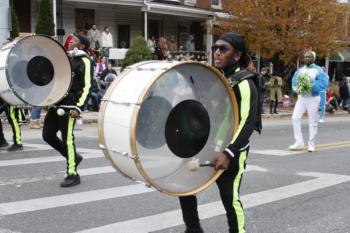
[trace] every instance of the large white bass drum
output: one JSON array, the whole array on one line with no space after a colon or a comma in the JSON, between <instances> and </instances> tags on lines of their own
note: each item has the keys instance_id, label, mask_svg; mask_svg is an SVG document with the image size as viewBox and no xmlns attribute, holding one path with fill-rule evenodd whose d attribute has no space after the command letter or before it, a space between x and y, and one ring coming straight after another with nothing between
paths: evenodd
<instances>
[{"instance_id":1,"label":"large white bass drum","mask_svg":"<svg viewBox=\"0 0 350 233\"><path fill-rule=\"evenodd\" d=\"M207 65L196 62L181 62L147 61L133 65L119 75L107 91L102 102L99 115L99 143L106 157L119 172L132 179L142 181L160 191L171 195L182 196L194 194L206 188L220 176L223 171L218 171L208 166L189 169L188 164L194 161L200 164L210 163L218 152L222 152L232 139L238 120L237 103L231 87L219 71Z\"/></svg>"},{"instance_id":2,"label":"large white bass drum","mask_svg":"<svg viewBox=\"0 0 350 233\"><path fill-rule=\"evenodd\" d=\"M63 98L70 88L72 78L70 61L63 47L56 41L46 36L36 35L26 36L27 37L18 38L12 42L7 44L0 49L0 97L9 104L15 106L25 106L29 105L36 106L48 106L57 102Z\"/></svg>"}]
</instances>

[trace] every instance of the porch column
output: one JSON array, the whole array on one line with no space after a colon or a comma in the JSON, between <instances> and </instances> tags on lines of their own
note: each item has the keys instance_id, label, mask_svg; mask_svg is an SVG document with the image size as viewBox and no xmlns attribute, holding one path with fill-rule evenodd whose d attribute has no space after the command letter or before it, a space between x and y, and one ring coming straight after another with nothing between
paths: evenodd
<instances>
[{"instance_id":1,"label":"porch column","mask_svg":"<svg viewBox=\"0 0 350 233\"><path fill-rule=\"evenodd\" d=\"M328 75L329 69L329 65L330 51L328 51L326 52L325 63L325 71Z\"/></svg>"},{"instance_id":2,"label":"porch column","mask_svg":"<svg viewBox=\"0 0 350 233\"><path fill-rule=\"evenodd\" d=\"M144 11L144 38L147 42L148 38L148 12L146 11Z\"/></svg>"},{"instance_id":3,"label":"porch column","mask_svg":"<svg viewBox=\"0 0 350 233\"><path fill-rule=\"evenodd\" d=\"M213 24L213 17L209 16L206 23L207 27L207 32L206 39L207 37L206 45L207 59L209 65L212 65L212 54L211 47L213 44L213 38L212 34Z\"/></svg>"},{"instance_id":4,"label":"porch column","mask_svg":"<svg viewBox=\"0 0 350 233\"><path fill-rule=\"evenodd\" d=\"M57 7L56 0L54 0L52 1L53 7L53 13L54 29L54 36L56 40L57 38Z\"/></svg>"},{"instance_id":5,"label":"porch column","mask_svg":"<svg viewBox=\"0 0 350 233\"><path fill-rule=\"evenodd\" d=\"M10 19L9 8L9 0L0 0L0 48L2 45L9 36L10 26L9 17Z\"/></svg>"}]
</instances>

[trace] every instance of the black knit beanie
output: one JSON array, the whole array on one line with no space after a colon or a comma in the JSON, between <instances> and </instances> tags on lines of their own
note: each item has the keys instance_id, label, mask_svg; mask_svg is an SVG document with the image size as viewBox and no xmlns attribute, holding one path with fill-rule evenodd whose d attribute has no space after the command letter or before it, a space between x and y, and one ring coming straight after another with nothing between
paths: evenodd
<instances>
[{"instance_id":1,"label":"black knit beanie","mask_svg":"<svg viewBox=\"0 0 350 233\"><path fill-rule=\"evenodd\" d=\"M230 32L223 34L219 39L231 44L235 50L242 52L240 60L238 62L241 67L246 67L249 65L250 59L244 38L238 33L233 32Z\"/></svg>"},{"instance_id":2,"label":"black knit beanie","mask_svg":"<svg viewBox=\"0 0 350 233\"><path fill-rule=\"evenodd\" d=\"M247 51L244 38L238 33L233 32L229 32L224 34L218 39L221 40L222 40L230 44L237 50L243 53L246 53Z\"/></svg>"},{"instance_id":3,"label":"black knit beanie","mask_svg":"<svg viewBox=\"0 0 350 233\"><path fill-rule=\"evenodd\" d=\"M80 41L80 43L85 45L85 46L84 50L88 50L90 46L90 42L88 38L85 36L81 35L77 35L77 37Z\"/></svg>"}]
</instances>

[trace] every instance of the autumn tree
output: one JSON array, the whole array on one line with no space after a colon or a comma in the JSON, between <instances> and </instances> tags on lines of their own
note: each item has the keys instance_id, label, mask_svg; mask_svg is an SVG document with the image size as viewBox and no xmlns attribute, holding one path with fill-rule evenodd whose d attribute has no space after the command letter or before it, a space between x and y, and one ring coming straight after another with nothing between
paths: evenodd
<instances>
[{"instance_id":1,"label":"autumn tree","mask_svg":"<svg viewBox=\"0 0 350 233\"><path fill-rule=\"evenodd\" d=\"M306 1L288 0L227 0L222 2L225 10L231 16L221 20L219 26L214 30L214 34L220 34L227 31L235 31L241 33L246 39L249 49L254 52L259 53L261 58L265 59L272 60L275 65L285 66L296 61L306 48L310 47L317 52L318 57L325 57L325 55L343 48L348 45L340 41L338 36L342 35L341 40L348 40L347 35L344 35L345 27L344 22L339 22L340 16L346 15L346 9L347 5L337 3L337 0L310 0Z\"/></svg>"}]
</instances>

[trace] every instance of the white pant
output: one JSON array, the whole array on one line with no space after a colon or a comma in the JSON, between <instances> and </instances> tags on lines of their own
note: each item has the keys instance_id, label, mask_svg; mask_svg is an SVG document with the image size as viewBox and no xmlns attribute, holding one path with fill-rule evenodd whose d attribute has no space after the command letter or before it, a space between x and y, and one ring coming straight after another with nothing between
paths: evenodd
<instances>
[{"instance_id":1,"label":"white pant","mask_svg":"<svg viewBox=\"0 0 350 233\"><path fill-rule=\"evenodd\" d=\"M320 102L320 96L309 96L307 97L299 95L294 109L292 118L295 143L300 144L298 145L304 144L302 132L301 127L301 119L306 110L308 114L309 126L309 138L308 145L311 146L315 146L315 138L317 134L318 115L318 111Z\"/></svg>"}]
</instances>

